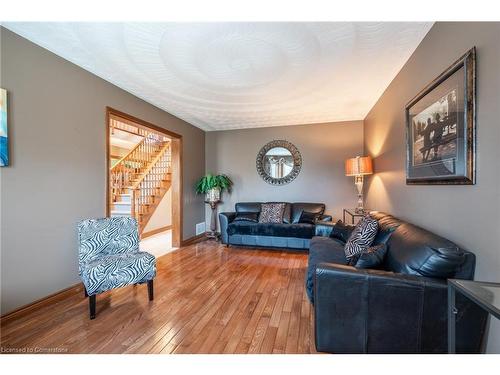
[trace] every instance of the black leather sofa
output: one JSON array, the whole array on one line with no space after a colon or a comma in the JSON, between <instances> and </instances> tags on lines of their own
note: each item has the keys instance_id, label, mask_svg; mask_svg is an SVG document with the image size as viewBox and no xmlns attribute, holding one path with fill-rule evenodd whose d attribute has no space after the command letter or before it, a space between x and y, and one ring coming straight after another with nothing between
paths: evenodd
<instances>
[{"instance_id":1,"label":"black leather sofa","mask_svg":"<svg viewBox=\"0 0 500 375\"><path fill-rule=\"evenodd\" d=\"M302 211L318 214L318 220L324 222L332 220L332 216L324 215L325 205L321 203L286 203L283 219L283 223L276 224L247 222L234 222L237 213L260 212L262 203L258 202L241 202L235 204L235 212L224 212L219 214L219 218L222 243L226 244L263 247L270 247L298 249L308 249L310 240L315 234L315 225L307 223L299 223L299 221Z\"/></svg>"},{"instance_id":2,"label":"black leather sofa","mask_svg":"<svg viewBox=\"0 0 500 375\"><path fill-rule=\"evenodd\" d=\"M328 238L333 226L324 224L316 226L317 236L311 239L306 287L315 309L315 338L317 351L336 353L447 353L447 278L474 279L475 257L471 252L461 249L453 243L426 230L383 213L373 212L372 216L378 220L379 232L375 241L386 242L388 249L383 265L378 269L358 269L347 265L343 250L344 242L338 239ZM477 353L481 350L488 314L463 296L457 293L457 353Z\"/></svg>"}]
</instances>

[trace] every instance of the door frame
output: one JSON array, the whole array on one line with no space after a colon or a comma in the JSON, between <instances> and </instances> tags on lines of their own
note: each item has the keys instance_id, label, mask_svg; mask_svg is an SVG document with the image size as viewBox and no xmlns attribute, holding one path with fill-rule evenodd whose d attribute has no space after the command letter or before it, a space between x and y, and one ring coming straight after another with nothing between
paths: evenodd
<instances>
[{"instance_id":1,"label":"door frame","mask_svg":"<svg viewBox=\"0 0 500 375\"><path fill-rule=\"evenodd\" d=\"M176 133L131 115L107 106L106 111L105 129L106 133L106 206L105 211L106 217L110 216L110 203L111 198L110 193L110 136L109 127L111 118L116 117L126 123L130 122L132 126L137 126L147 130L151 130L163 134L171 139L172 186L171 184L172 194L172 247L180 247L182 242L183 222L183 196L182 183L183 173L182 156L183 152L182 143L182 135Z\"/></svg>"}]
</instances>

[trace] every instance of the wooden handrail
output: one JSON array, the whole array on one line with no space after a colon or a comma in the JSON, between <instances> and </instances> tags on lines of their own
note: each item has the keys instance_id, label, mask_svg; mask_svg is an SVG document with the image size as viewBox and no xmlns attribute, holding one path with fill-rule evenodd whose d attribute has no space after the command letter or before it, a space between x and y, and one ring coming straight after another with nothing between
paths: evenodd
<instances>
[{"instance_id":1,"label":"wooden handrail","mask_svg":"<svg viewBox=\"0 0 500 375\"><path fill-rule=\"evenodd\" d=\"M150 134L142 140L110 169L110 176L113 182L110 187L110 192L112 197L112 201L115 202L121 194L128 192L131 197L131 216L137 219L139 226L139 231L141 234L155 209L170 186L169 180L171 161L171 155L170 151L171 145L170 141L165 137L159 137L154 134Z\"/></svg>"},{"instance_id":2,"label":"wooden handrail","mask_svg":"<svg viewBox=\"0 0 500 375\"><path fill-rule=\"evenodd\" d=\"M137 219L139 227L139 233L141 234L155 209L168 189L169 185L168 176L170 173L171 160L170 147L170 142L167 142L155 156L148 165L146 169L142 172L138 179L129 187L132 198L132 216Z\"/></svg>"},{"instance_id":3,"label":"wooden handrail","mask_svg":"<svg viewBox=\"0 0 500 375\"><path fill-rule=\"evenodd\" d=\"M115 164L110 170L110 178L112 179L112 183L110 187L110 191L113 203L115 201L118 194L122 193L124 189L129 188L132 181L137 174L141 173L142 177L143 169L149 167L151 163L160 151L162 151L165 143L164 138L152 133L142 139L139 143Z\"/></svg>"},{"instance_id":4,"label":"wooden handrail","mask_svg":"<svg viewBox=\"0 0 500 375\"><path fill-rule=\"evenodd\" d=\"M111 173L119 164L121 164L134 152L142 145L144 144L147 138L148 137L144 137L139 143L124 156L110 169Z\"/></svg>"},{"instance_id":5,"label":"wooden handrail","mask_svg":"<svg viewBox=\"0 0 500 375\"><path fill-rule=\"evenodd\" d=\"M137 188L155 165L163 156L165 152L170 146L170 142L166 142L166 143L144 172L141 175L138 179L130 188L133 189L137 189Z\"/></svg>"}]
</instances>

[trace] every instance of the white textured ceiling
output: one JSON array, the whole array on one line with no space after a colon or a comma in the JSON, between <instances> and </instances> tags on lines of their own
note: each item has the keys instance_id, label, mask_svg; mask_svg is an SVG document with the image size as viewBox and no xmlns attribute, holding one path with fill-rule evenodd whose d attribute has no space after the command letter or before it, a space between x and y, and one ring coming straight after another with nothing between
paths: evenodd
<instances>
[{"instance_id":1,"label":"white textured ceiling","mask_svg":"<svg viewBox=\"0 0 500 375\"><path fill-rule=\"evenodd\" d=\"M315 123L363 119L418 45L433 23L297 23L4 23L5 27L156 106L169 112L204 130L218 130Z\"/></svg>"}]
</instances>

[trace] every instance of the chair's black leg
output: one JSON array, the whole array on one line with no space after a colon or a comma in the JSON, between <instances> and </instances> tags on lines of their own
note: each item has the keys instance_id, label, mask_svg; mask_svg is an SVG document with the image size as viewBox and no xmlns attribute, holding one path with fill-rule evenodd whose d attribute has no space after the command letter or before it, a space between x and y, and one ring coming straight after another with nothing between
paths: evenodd
<instances>
[{"instance_id":1,"label":"chair's black leg","mask_svg":"<svg viewBox=\"0 0 500 375\"><path fill-rule=\"evenodd\" d=\"M154 291L153 284L153 280L149 280L147 283L148 287L148 293L149 301L153 301L154 297Z\"/></svg>"},{"instance_id":2,"label":"chair's black leg","mask_svg":"<svg viewBox=\"0 0 500 375\"><path fill-rule=\"evenodd\" d=\"M84 288L84 294L87 299L88 295L88 294L85 287Z\"/></svg>"},{"instance_id":3,"label":"chair's black leg","mask_svg":"<svg viewBox=\"0 0 500 375\"><path fill-rule=\"evenodd\" d=\"M89 304L90 320L95 319L96 313L96 295L94 294L89 297Z\"/></svg>"}]
</instances>

